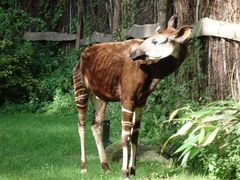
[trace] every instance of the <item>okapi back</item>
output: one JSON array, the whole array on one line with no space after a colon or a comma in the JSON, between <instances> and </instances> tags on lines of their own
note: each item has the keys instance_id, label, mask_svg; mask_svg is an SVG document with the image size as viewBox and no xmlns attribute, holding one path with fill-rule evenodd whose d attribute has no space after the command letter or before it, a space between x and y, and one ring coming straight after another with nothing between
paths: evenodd
<instances>
[{"instance_id":1,"label":"okapi back","mask_svg":"<svg viewBox=\"0 0 240 180\"><path fill-rule=\"evenodd\" d=\"M97 96L102 99L106 101L119 101L120 99L121 90L120 81L124 64L126 61L130 61L130 53L135 50L138 45L144 41L139 39L135 39L133 40L129 40L124 42L112 43L107 43L97 44L93 46L87 48L83 51L80 62L80 67L76 67L75 71L81 71L84 85L92 91Z\"/></svg>"}]
</instances>

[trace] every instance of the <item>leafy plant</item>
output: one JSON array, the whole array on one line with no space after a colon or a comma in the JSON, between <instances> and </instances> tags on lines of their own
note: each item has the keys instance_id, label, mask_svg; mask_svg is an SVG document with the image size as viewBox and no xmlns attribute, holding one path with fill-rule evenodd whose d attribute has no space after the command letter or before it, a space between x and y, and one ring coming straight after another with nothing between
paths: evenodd
<instances>
[{"instance_id":1,"label":"leafy plant","mask_svg":"<svg viewBox=\"0 0 240 180\"><path fill-rule=\"evenodd\" d=\"M225 140L228 145L223 149L221 153L210 153L207 151L202 152L203 163L210 175L211 175L218 178L219 179L240 179L240 145L239 147L240 142L240 138L234 138L233 140L231 136L226 136Z\"/></svg>"},{"instance_id":2,"label":"leafy plant","mask_svg":"<svg viewBox=\"0 0 240 180\"><path fill-rule=\"evenodd\" d=\"M28 14L21 10L10 8L6 10L0 9L0 48L1 52L0 57L0 77L1 81L0 90L0 94L3 98L0 103L1 104L7 101L24 102L28 100L32 93L38 89L37 80L33 70L36 70L36 62L33 57L35 54L35 50L33 45L32 47L32 43L23 41L22 37L25 30L26 30L32 25L37 27L42 22L37 19L31 18Z\"/></svg>"},{"instance_id":3,"label":"leafy plant","mask_svg":"<svg viewBox=\"0 0 240 180\"><path fill-rule=\"evenodd\" d=\"M227 149L232 149L235 145L235 140L240 138L240 103L236 103L232 101L219 101L208 104L198 111L194 111L189 107L180 108L172 112L168 122L176 123L181 125L178 131L171 136L165 143L162 150L163 150L169 141L179 137L183 136L185 140L181 146L175 151L175 154L180 153L179 159L181 159L181 165L186 167L187 163L195 157L200 154L204 154L206 152L216 154L216 157L225 156L229 156L231 152ZM237 160L240 160L240 152L238 147L238 151L236 151ZM239 171L240 167L239 166L235 168Z\"/></svg>"}]
</instances>

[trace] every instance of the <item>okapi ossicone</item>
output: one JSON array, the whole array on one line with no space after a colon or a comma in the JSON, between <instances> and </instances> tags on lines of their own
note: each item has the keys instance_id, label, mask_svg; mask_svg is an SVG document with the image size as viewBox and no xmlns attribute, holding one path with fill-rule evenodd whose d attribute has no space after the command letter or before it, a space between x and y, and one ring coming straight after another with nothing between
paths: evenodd
<instances>
[{"instance_id":1,"label":"okapi ossicone","mask_svg":"<svg viewBox=\"0 0 240 180\"><path fill-rule=\"evenodd\" d=\"M167 29L162 31L158 30L151 37L144 40L136 39L119 42L97 44L87 48L83 52L79 61L73 73L74 89L79 121L78 122L78 130L80 138L81 150L81 172L86 173L85 136L85 124L87 111L88 99L90 99L94 107L94 118L92 122L91 129L96 142L97 147L102 168L107 172L109 169L103 145L101 134L101 125L103 121L106 108L108 102L113 102L120 101L122 109L122 136L121 134L123 150L122 175L126 180L131 175L135 175L136 153L138 138L138 130L140 127L140 121L147 98L154 89L158 82L166 76L175 71L183 61L186 55L187 49L186 43L191 34L191 28L187 25L176 30L176 24L177 18L174 16L169 20ZM130 159L128 159L128 147L130 141Z\"/></svg>"}]
</instances>

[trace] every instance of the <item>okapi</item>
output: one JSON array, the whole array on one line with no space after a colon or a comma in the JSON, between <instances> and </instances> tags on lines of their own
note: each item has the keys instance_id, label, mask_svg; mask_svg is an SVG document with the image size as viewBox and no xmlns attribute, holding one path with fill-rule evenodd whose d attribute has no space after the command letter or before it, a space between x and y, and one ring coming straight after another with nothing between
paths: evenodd
<instances>
[{"instance_id":1,"label":"okapi","mask_svg":"<svg viewBox=\"0 0 240 180\"><path fill-rule=\"evenodd\" d=\"M79 61L73 73L74 89L79 121L78 122L78 130L80 138L81 150L81 172L86 173L85 138L85 123L87 111L88 99L89 97L94 107L94 118L92 122L91 129L96 142L97 147L102 168L107 172L109 169L103 145L101 134L101 127L108 102L120 102L122 109L122 136L121 134L123 150L122 175L124 179L128 179L129 175L135 175L136 153L138 138L138 130L140 127L140 121L147 98L154 89L159 81L176 70L186 57L187 47L186 43L191 34L191 30L190 26L186 26L176 29L177 20L174 15L169 21L167 29L162 31L158 30L149 38L145 40L135 39L122 42L107 43L97 44L87 48L83 52ZM128 148L130 140L130 160L128 160Z\"/></svg>"}]
</instances>

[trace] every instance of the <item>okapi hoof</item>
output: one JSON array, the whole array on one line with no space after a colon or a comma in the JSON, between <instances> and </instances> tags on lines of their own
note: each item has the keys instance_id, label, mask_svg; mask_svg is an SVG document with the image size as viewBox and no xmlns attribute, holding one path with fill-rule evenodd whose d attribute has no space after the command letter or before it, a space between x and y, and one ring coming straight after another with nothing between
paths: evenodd
<instances>
[{"instance_id":1,"label":"okapi hoof","mask_svg":"<svg viewBox=\"0 0 240 180\"><path fill-rule=\"evenodd\" d=\"M129 178L129 171L127 170L122 170L122 176L124 180L128 180Z\"/></svg>"},{"instance_id":2,"label":"okapi hoof","mask_svg":"<svg viewBox=\"0 0 240 180\"><path fill-rule=\"evenodd\" d=\"M102 168L104 171L104 172L108 173L110 170L109 166L107 162L102 162L104 163L101 163Z\"/></svg>"},{"instance_id":3,"label":"okapi hoof","mask_svg":"<svg viewBox=\"0 0 240 180\"><path fill-rule=\"evenodd\" d=\"M131 167L129 167L129 173L130 175L134 175L135 176L136 175L136 171L135 168Z\"/></svg>"},{"instance_id":4,"label":"okapi hoof","mask_svg":"<svg viewBox=\"0 0 240 180\"><path fill-rule=\"evenodd\" d=\"M81 168L81 173L84 174L86 173L86 163L87 162L81 161L81 166L80 164Z\"/></svg>"},{"instance_id":5,"label":"okapi hoof","mask_svg":"<svg viewBox=\"0 0 240 180\"><path fill-rule=\"evenodd\" d=\"M81 169L81 174L86 174L86 169Z\"/></svg>"}]
</instances>

